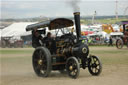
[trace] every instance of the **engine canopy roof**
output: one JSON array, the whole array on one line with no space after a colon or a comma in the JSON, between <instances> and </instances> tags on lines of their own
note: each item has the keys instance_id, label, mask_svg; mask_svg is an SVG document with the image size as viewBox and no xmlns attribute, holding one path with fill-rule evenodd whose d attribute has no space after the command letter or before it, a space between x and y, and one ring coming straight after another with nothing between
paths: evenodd
<instances>
[{"instance_id":1,"label":"engine canopy roof","mask_svg":"<svg viewBox=\"0 0 128 85\"><path fill-rule=\"evenodd\" d=\"M65 18L57 18L55 19L46 21L37 23L35 24L28 25L26 28L26 31L28 31L36 29L48 27L49 29L50 30L59 29L72 26L74 25L73 21L69 19Z\"/></svg>"}]
</instances>

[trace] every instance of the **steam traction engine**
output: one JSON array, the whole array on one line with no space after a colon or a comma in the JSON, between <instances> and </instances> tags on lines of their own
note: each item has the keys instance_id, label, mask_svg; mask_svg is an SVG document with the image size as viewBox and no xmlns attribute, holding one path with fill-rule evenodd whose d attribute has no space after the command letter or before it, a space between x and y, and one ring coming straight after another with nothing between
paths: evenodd
<instances>
[{"instance_id":1,"label":"steam traction engine","mask_svg":"<svg viewBox=\"0 0 128 85\"><path fill-rule=\"evenodd\" d=\"M121 38L117 39L116 43L116 47L119 49L123 48L124 45L126 45L128 49L128 21L123 21L119 23L122 25L123 25L123 36Z\"/></svg>"},{"instance_id":2,"label":"steam traction engine","mask_svg":"<svg viewBox=\"0 0 128 85\"><path fill-rule=\"evenodd\" d=\"M86 69L84 68L88 67L89 72L93 75L98 75L100 74L102 70L102 66L100 61L97 56L93 55L89 55L89 49L86 43L83 43L82 40L83 40L81 36L80 18L80 14L81 13L78 12L74 13L74 16L76 28L76 34L75 36L72 32L70 33L65 33L59 37L60 36L56 36L55 40L52 42L51 46L47 47L45 44L48 44L46 43L45 42L43 46L39 47L36 48L33 54L33 60L32 58L33 66L34 70L37 75L42 77L46 77L50 75L51 70L57 70L61 72L62 72L66 71L68 75L72 78L76 78L79 76L80 68ZM63 18L59 18L46 22L40 23L29 25L28 25L26 29L27 31L31 30L36 29L47 27L50 29L48 30L58 30L56 29L63 31L62 29L66 27L73 26L73 21L68 19Z\"/></svg>"}]
</instances>

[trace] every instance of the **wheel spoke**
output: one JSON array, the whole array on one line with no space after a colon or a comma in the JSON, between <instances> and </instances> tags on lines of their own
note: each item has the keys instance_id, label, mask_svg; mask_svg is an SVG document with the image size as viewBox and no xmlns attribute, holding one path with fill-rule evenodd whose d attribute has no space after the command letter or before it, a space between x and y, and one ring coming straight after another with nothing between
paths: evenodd
<instances>
[{"instance_id":1,"label":"wheel spoke","mask_svg":"<svg viewBox=\"0 0 128 85\"><path fill-rule=\"evenodd\" d=\"M96 64L99 65L99 61L97 59Z\"/></svg>"},{"instance_id":2,"label":"wheel spoke","mask_svg":"<svg viewBox=\"0 0 128 85\"><path fill-rule=\"evenodd\" d=\"M91 70L93 70L93 66L91 66Z\"/></svg>"},{"instance_id":3,"label":"wheel spoke","mask_svg":"<svg viewBox=\"0 0 128 85\"><path fill-rule=\"evenodd\" d=\"M91 62L92 65L94 63L94 59L92 57Z\"/></svg>"},{"instance_id":4,"label":"wheel spoke","mask_svg":"<svg viewBox=\"0 0 128 85\"><path fill-rule=\"evenodd\" d=\"M40 65L37 65L36 67L35 65L35 69L40 69Z\"/></svg>"},{"instance_id":5,"label":"wheel spoke","mask_svg":"<svg viewBox=\"0 0 128 85\"><path fill-rule=\"evenodd\" d=\"M95 58L93 58L94 62L96 62L98 60Z\"/></svg>"},{"instance_id":6,"label":"wheel spoke","mask_svg":"<svg viewBox=\"0 0 128 85\"><path fill-rule=\"evenodd\" d=\"M95 67L95 72L96 74L96 70L97 70Z\"/></svg>"},{"instance_id":7,"label":"wheel spoke","mask_svg":"<svg viewBox=\"0 0 128 85\"><path fill-rule=\"evenodd\" d=\"M100 66L99 65L95 68L100 69Z\"/></svg>"},{"instance_id":8,"label":"wheel spoke","mask_svg":"<svg viewBox=\"0 0 128 85\"><path fill-rule=\"evenodd\" d=\"M95 69L98 70L97 66Z\"/></svg>"},{"instance_id":9,"label":"wheel spoke","mask_svg":"<svg viewBox=\"0 0 128 85\"><path fill-rule=\"evenodd\" d=\"M92 69L95 74L95 68Z\"/></svg>"},{"instance_id":10,"label":"wheel spoke","mask_svg":"<svg viewBox=\"0 0 128 85\"><path fill-rule=\"evenodd\" d=\"M100 64L95 64L98 66L100 66Z\"/></svg>"},{"instance_id":11,"label":"wheel spoke","mask_svg":"<svg viewBox=\"0 0 128 85\"><path fill-rule=\"evenodd\" d=\"M34 62L36 62L40 59L34 59Z\"/></svg>"},{"instance_id":12,"label":"wheel spoke","mask_svg":"<svg viewBox=\"0 0 128 85\"><path fill-rule=\"evenodd\" d=\"M39 54L38 54L40 59L42 59L42 52L43 51L39 50Z\"/></svg>"}]
</instances>

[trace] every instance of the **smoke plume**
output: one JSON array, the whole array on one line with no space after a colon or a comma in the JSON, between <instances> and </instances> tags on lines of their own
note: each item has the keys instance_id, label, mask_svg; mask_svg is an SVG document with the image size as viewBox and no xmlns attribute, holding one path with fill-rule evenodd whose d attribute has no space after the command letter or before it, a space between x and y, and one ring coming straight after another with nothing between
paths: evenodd
<instances>
[{"instance_id":1,"label":"smoke plume","mask_svg":"<svg viewBox=\"0 0 128 85\"><path fill-rule=\"evenodd\" d=\"M73 8L73 12L80 12L79 2L80 4L81 0L70 0L69 3L69 5Z\"/></svg>"}]
</instances>

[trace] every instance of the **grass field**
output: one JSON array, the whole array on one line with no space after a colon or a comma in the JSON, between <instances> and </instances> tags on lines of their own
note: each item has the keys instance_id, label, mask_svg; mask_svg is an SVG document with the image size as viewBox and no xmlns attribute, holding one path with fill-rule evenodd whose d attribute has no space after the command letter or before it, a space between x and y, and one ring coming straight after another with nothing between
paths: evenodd
<instances>
[{"instance_id":1,"label":"grass field","mask_svg":"<svg viewBox=\"0 0 128 85\"><path fill-rule=\"evenodd\" d=\"M90 49L90 54L93 54L99 56L99 57L102 62L103 66L103 70L100 76L96 77L91 75L86 68L86 70L81 69L80 72L80 76L74 81L75 80L70 78L65 74L61 74L58 72L52 72L50 76L47 78L41 78L37 77L33 71L32 64L32 54L34 50L33 48L5 48L0 49L0 63L1 67L0 76L0 85L79 85L102 85L126 85L128 82L128 48L124 47L123 49L118 49L115 47L99 46L101 47L95 46L91 46Z\"/></svg>"},{"instance_id":2,"label":"grass field","mask_svg":"<svg viewBox=\"0 0 128 85\"><path fill-rule=\"evenodd\" d=\"M107 19L95 19L95 23L108 24L113 24L123 21L127 21L127 18L119 18L118 20L115 18L109 18ZM92 20L81 20L81 23L84 24L91 24L92 22Z\"/></svg>"}]
</instances>

